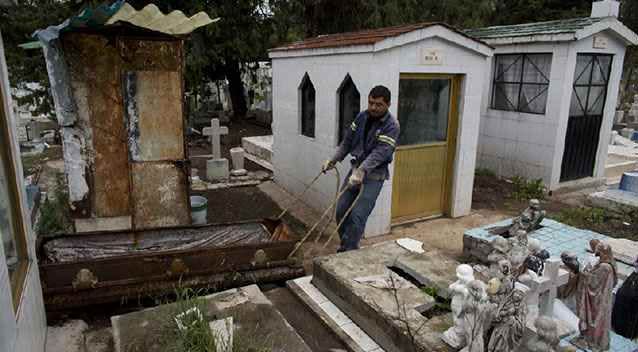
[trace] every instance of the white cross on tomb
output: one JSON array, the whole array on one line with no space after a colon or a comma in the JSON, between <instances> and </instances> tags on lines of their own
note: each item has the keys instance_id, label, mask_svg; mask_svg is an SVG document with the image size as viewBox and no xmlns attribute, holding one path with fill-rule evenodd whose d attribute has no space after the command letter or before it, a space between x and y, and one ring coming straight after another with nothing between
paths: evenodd
<instances>
[{"instance_id":1,"label":"white cross on tomb","mask_svg":"<svg viewBox=\"0 0 638 352\"><path fill-rule=\"evenodd\" d=\"M213 118L211 121L211 127L206 127L202 130L202 134L210 137L210 141L212 149L212 153L213 159L221 159L221 135L228 135L228 128L224 126L220 126L219 119Z\"/></svg>"}]
</instances>

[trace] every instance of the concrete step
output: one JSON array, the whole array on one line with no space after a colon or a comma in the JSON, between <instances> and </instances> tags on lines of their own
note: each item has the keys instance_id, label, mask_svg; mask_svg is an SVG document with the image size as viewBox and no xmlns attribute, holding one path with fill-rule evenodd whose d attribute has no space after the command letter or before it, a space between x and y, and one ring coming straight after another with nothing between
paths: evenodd
<instances>
[{"instance_id":1,"label":"concrete step","mask_svg":"<svg viewBox=\"0 0 638 352\"><path fill-rule=\"evenodd\" d=\"M288 281L287 286L297 298L298 298L320 319L322 323L334 333L344 344L348 351L355 352L381 352L385 351L380 346L343 312L336 306L311 283L312 275Z\"/></svg>"},{"instance_id":2,"label":"concrete step","mask_svg":"<svg viewBox=\"0 0 638 352\"><path fill-rule=\"evenodd\" d=\"M267 135L269 136L264 136L242 137L242 146L246 153L245 157L250 160L269 170L273 171L272 160L273 135Z\"/></svg>"}]
</instances>

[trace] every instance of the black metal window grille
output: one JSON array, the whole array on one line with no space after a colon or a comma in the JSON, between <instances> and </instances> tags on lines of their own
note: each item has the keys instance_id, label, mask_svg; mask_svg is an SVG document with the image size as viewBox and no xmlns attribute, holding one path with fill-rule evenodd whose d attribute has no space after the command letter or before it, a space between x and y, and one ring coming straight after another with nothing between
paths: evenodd
<instances>
[{"instance_id":1,"label":"black metal window grille","mask_svg":"<svg viewBox=\"0 0 638 352\"><path fill-rule=\"evenodd\" d=\"M540 53L533 54L507 54L495 55L495 64L491 108L497 110L513 111L536 114L545 114L550 80L552 54Z\"/></svg>"},{"instance_id":2,"label":"black metal window grille","mask_svg":"<svg viewBox=\"0 0 638 352\"><path fill-rule=\"evenodd\" d=\"M570 116L598 116L602 115L606 99L607 88L612 61L612 55L604 54L578 54L573 89L572 99L570 107Z\"/></svg>"},{"instance_id":3,"label":"black metal window grille","mask_svg":"<svg viewBox=\"0 0 638 352\"><path fill-rule=\"evenodd\" d=\"M309 75L306 72L299 87L301 106L301 134L308 137L313 138L315 137L315 103L316 101L315 96L316 94L314 86L310 79Z\"/></svg>"},{"instance_id":4,"label":"black metal window grille","mask_svg":"<svg viewBox=\"0 0 638 352\"><path fill-rule=\"evenodd\" d=\"M338 93L339 105L338 116L339 120L338 141L340 144L345 136L347 129L351 128L352 123L360 111L360 94L350 75L347 74L337 91Z\"/></svg>"}]
</instances>

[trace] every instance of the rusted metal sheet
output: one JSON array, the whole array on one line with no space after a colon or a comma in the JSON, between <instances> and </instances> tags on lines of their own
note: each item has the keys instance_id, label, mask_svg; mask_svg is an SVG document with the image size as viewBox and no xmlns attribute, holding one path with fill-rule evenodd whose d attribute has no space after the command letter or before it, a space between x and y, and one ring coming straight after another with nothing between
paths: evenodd
<instances>
[{"instance_id":1,"label":"rusted metal sheet","mask_svg":"<svg viewBox=\"0 0 638 352\"><path fill-rule=\"evenodd\" d=\"M64 52L69 64L72 84L80 118L86 125L77 126L83 129L91 147L91 152L89 158L91 199L92 211L96 217L112 217L130 215L130 190L127 145L127 134L123 118L121 89L120 88L120 60L116 46L104 36L74 33L63 36Z\"/></svg>"},{"instance_id":2,"label":"rusted metal sheet","mask_svg":"<svg viewBox=\"0 0 638 352\"><path fill-rule=\"evenodd\" d=\"M134 205L134 229L144 229L177 226L183 226L191 224L189 197L186 173L182 166L172 162L144 162L140 163L132 163L131 165Z\"/></svg>"},{"instance_id":3,"label":"rusted metal sheet","mask_svg":"<svg viewBox=\"0 0 638 352\"><path fill-rule=\"evenodd\" d=\"M183 117L182 104L180 104L182 95L182 84L179 72L173 71L130 71L124 73L124 98L126 106L127 125L129 126L129 147L131 159L135 161L184 160Z\"/></svg>"},{"instance_id":4,"label":"rusted metal sheet","mask_svg":"<svg viewBox=\"0 0 638 352\"><path fill-rule=\"evenodd\" d=\"M146 40L131 38L121 38L118 42L119 49L123 64L123 69L127 71L180 71L182 66L182 54L183 42L179 40L172 41Z\"/></svg>"},{"instance_id":5,"label":"rusted metal sheet","mask_svg":"<svg viewBox=\"0 0 638 352\"><path fill-rule=\"evenodd\" d=\"M300 276L304 274L301 257L287 258L296 243L289 234L289 228L280 221L265 221L259 222L149 230L140 232L98 233L83 235L65 235L46 240L40 244L40 271L47 308L64 308L112 301L159 293L171 293L177 284L188 287L224 288L248 283L276 281ZM249 230L255 227L263 228L265 232L258 243L246 238L230 242L218 239L208 247L197 246L193 248L174 250L163 250L121 255L117 254L99 259L81 260L56 263L48 263L46 249L49 244L59 240L78 243L103 240L102 247L107 248L114 242L107 237L123 237L122 242L129 242L132 235L142 239L142 243L149 238L178 237L186 233L195 234L199 232L203 238L226 227L243 227Z\"/></svg>"}]
</instances>

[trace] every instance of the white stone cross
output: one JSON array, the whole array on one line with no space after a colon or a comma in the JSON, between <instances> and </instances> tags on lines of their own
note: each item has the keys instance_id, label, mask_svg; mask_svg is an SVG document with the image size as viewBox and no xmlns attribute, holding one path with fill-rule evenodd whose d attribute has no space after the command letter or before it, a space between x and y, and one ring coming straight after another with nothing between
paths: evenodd
<instances>
[{"instance_id":1,"label":"white stone cross","mask_svg":"<svg viewBox=\"0 0 638 352\"><path fill-rule=\"evenodd\" d=\"M535 331L534 322L537 316L554 316L554 304L556 300L558 288L566 284L569 279L569 272L560 268L562 261L558 258L549 258L545 263L543 275L523 283L530 288L527 298L528 306L532 306L527 318L527 326L533 331ZM558 321L559 327L559 331L562 336L570 332L566 324Z\"/></svg>"},{"instance_id":2,"label":"white stone cross","mask_svg":"<svg viewBox=\"0 0 638 352\"><path fill-rule=\"evenodd\" d=\"M564 285L569 281L569 274L567 271L560 268L562 261L557 258L550 258L545 263L545 265L542 278L547 279L539 288L540 298L539 296L540 311L541 315L549 315L553 314L554 308L554 302L557 296L557 288Z\"/></svg>"},{"instance_id":3,"label":"white stone cross","mask_svg":"<svg viewBox=\"0 0 638 352\"><path fill-rule=\"evenodd\" d=\"M210 141L212 149L212 155L213 159L221 159L221 135L226 135L229 133L228 128L224 126L220 126L219 119L213 118L211 121L211 127L206 127L202 130L202 134L210 137Z\"/></svg>"}]
</instances>

